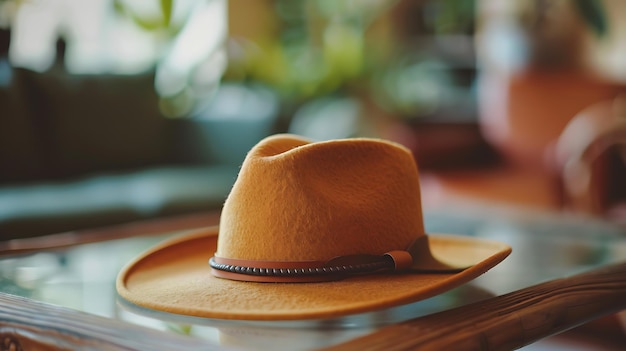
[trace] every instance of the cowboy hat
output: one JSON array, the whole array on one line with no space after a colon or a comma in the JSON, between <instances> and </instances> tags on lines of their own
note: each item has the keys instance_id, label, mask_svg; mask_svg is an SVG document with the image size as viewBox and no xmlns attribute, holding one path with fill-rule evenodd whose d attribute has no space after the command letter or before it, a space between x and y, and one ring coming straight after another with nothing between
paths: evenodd
<instances>
[{"instance_id":1,"label":"cowboy hat","mask_svg":"<svg viewBox=\"0 0 626 351\"><path fill-rule=\"evenodd\" d=\"M206 228L168 240L144 253L126 266L118 275L117 288L119 295L128 302L149 309L195 317L246 320L286 320L331 318L401 305L434 296L476 278L503 260L512 250L503 243L462 236L425 234L423 223L417 166L409 150L398 144L384 140L360 138L314 142L293 135L279 134L264 139L250 150L221 212L219 227Z\"/></svg>"}]
</instances>

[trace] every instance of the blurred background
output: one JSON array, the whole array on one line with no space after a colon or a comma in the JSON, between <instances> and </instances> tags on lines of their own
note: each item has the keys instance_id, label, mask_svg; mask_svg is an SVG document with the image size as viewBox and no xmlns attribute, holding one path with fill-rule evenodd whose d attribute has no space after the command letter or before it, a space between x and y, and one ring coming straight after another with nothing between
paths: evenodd
<instances>
[{"instance_id":1,"label":"blurred background","mask_svg":"<svg viewBox=\"0 0 626 351\"><path fill-rule=\"evenodd\" d=\"M266 135L290 131L316 140L365 136L387 138L411 148L421 170L424 207L444 206L451 202L476 201L544 211L575 213L626 225L626 101L620 97L626 86L626 21L626 3L619 0L305 0L299 1L279 0L0 0L0 239L29 237L186 213L219 210L228 193L247 150Z\"/></svg>"}]
</instances>

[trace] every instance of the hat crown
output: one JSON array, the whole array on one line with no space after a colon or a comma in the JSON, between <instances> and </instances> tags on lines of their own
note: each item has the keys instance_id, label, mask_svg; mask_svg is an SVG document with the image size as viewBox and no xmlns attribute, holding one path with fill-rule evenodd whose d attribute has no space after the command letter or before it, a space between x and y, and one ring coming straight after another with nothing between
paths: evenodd
<instances>
[{"instance_id":1,"label":"hat crown","mask_svg":"<svg viewBox=\"0 0 626 351\"><path fill-rule=\"evenodd\" d=\"M381 254L394 250L404 250L418 237L424 235L417 167L410 151L396 143L375 139L356 138L313 143L291 135L276 135L262 140L248 154L242 165L239 175L224 205L220 222L220 231L216 256L235 259L274 261L326 261L334 257L355 254Z\"/></svg>"}]
</instances>

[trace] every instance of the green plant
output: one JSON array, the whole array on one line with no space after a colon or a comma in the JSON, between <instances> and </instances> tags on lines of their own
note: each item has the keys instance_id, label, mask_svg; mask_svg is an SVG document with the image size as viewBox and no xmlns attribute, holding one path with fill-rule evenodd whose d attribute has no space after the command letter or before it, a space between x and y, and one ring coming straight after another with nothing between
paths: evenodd
<instances>
[{"instance_id":1,"label":"green plant","mask_svg":"<svg viewBox=\"0 0 626 351\"><path fill-rule=\"evenodd\" d=\"M268 84L279 92L285 101L296 103L352 86L367 76L371 65L369 59L375 56L369 49L372 43L367 43L367 30L376 18L394 4L397 0L359 1L349 0L341 1L319 0L296 1L288 0L278 0L274 2L278 32L274 37L258 42L238 41L237 45L240 55L231 55L229 67L225 75L225 80L252 81Z\"/></svg>"},{"instance_id":2,"label":"green plant","mask_svg":"<svg viewBox=\"0 0 626 351\"><path fill-rule=\"evenodd\" d=\"M172 17L174 4L174 0L159 0L159 13L147 15L137 11L122 0L114 0L113 4L116 14L130 18L134 23L145 31L156 32L162 32L167 33L168 36L174 36L179 32L184 22L180 23L176 23L172 22Z\"/></svg>"},{"instance_id":3,"label":"green plant","mask_svg":"<svg viewBox=\"0 0 626 351\"><path fill-rule=\"evenodd\" d=\"M578 13L589 28L599 37L604 36L608 31L608 25L606 19L605 9L601 0L575 0L574 5Z\"/></svg>"}]
</instances>

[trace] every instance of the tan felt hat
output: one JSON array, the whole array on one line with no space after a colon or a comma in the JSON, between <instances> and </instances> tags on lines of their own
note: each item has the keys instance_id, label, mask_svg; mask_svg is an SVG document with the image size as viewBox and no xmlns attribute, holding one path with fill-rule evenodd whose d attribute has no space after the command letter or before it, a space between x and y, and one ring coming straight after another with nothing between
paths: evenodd
<instances>
[{"instance_id":1,"label":"tan felt hat","mask_svg":"<svg viewBox=\"0 0 626 351\"><path fill-rule=\"evenodd\" d=\"M249 152L222 210L219 227L204 229L169 240L143 254L125 267L118 276L117 289L120 296L132 304L159 311L205 318L251 320L286 320L331 318L396 306L428 298L470 281L493 267L510 254L512 248L502 243L461 236L426 234L424 230L417 168L409 149L385 140L360 138L317 142L312 142L293 135L280 134L263 139Z\"/></svg>"}]
</instances>

